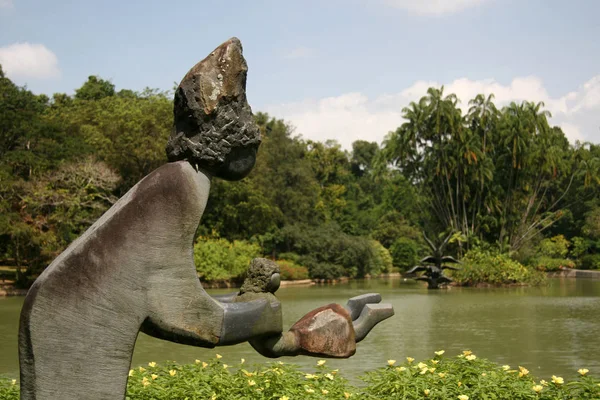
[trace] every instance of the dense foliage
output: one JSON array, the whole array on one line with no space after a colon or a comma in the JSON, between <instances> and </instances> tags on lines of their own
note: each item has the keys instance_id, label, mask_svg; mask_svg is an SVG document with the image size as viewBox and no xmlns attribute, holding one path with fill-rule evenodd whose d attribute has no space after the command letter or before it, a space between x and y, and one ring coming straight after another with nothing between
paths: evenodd
<instances>
[{"instance_id":1,"label":"dense foliage","mask_svg":"<svg viewBox=\"0 0 600 400\"><path fill-rule=\"evenodd\" d=\"M339 371L328 368L325 360L316 361L315 371L308 373L291 364L276 362L262 365L246 366L243 359L235 366L225 363L220 356L208 361L196 360L195 364L185 365L174 363L159 364L152 362L145 366L130 370L126 400L214 399L277 399L281 400L304 399L424 399L449 400L501 399L512 400L597 399L600 395L600 379L592 377L587 369L582 368L578 370L579 377L570 381L556 375L540 381L532 377L525 367L500 366L466 351L455 357L448 358L443 356L444 351L437 351L433 358L419 362L409 357L403 364L389 359L386 366L367 373L360 378L367 383L359 388L349 384ZM0 400L17 400L19 395L17 381L0 380Z\"/></svg>"},{"instance_id":2,"label":"dense foliage","mask_svg":"<svg viewBox=\"0 0 600 400\"><path fill-rule=\"evenodd\" d=\"M512 259L506 254L499 253L497 250L482 250L477 247L468 251L463 259L459 269L452 272L452 279L458 284L464 286L475 286L479 284L505 285L522 284L538 285L544 282L546 275L531 266L526 266L517 261Z\"/></svg>"},{"instance_id":3,"label":"dense foliage","mask_svg":"<svg viewBox=\"0 0 600 400\"><path fill-rule=\"evenodd\" d=\"M407 122L389 134L381 145L361 140L354 142L351 150L343 150L335 141L317 142L302 139L283 121L258 112L256 117L263 139L255 169L246 180L238 182L213 181L207 208L197 233L196 258L204 280L238 278L242 260L224 250L228 246L253 250L245 253L286 259L307 270L311 278L333 279L342 275L356 277L410 268L427 251L420 232L425 231L431 236L460 231L462 239L451 245L450 253L461 256L475 244L488 244L522 262L546 270L563 267L600 268L600 202L598 194L600 146L584 143L570 145L559 128L549 126L544 105L526 102L497 109L491 97L477 96L464 116L455 95L445 95L442 89L430 88L424 98L402 110ZM74 94L36 95L10 81L0 69L0 265L16 267L19 282L24 285L141 178L166 161L164 147L172 125L172 102L170 94L148 89L141 92L115 89L112 83L92 75ZM210 247L231 261L211 261L201 252ZM547 242L562 235L564 245L557 253Z\"/></svg>"},{"instance_id":4,"label":"dense foliage","mask_svg":"<svg viewBox=\"0 0 600 400\"><path fill-rule=\"evenodd\" d=\"M245 241L237 241L230 242L225 239L212 239L199 237L194 246L194 259L198 275L202 280L207 281L228 280L242 277L250 264L252 259L261 256L261 250L259 246Z\"/></svg>"}]
</instances>

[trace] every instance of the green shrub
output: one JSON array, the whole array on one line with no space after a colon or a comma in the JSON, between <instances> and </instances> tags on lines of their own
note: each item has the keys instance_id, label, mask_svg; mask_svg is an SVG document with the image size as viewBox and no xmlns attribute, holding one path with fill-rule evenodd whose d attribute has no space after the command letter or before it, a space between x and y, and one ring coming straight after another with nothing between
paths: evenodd
<instances>
[{"instance_id":1,"label":"green shrub","mask_svg":"<svg viewBox=\"0 0 600 400\"><path fill-rule=\"evenodd\" d=\"M563 259L567 256L570 243L563 235L558 235L551 238L544 239L540 242L539 249L539 254L546 257L559 259Z\"/></svg>"},{"instance_id":2,"label":"green shrub","mask_svg":"<svg viewBox=\"0 0 600 400\"><path fill-rule=\"evenodd\" d=\"M323 262L319 262L313 257L309 256L301 257L301 263L309 268L309 274L310 278L315 279L321 279L330 280L337 279L344 276L347 272L342 265Z\"/></svg>"},{"instance_id":3,"label":"green shrub","mask_svg":"<svg viewBox=\"0 0 600 400\"><path fill-rule=\"evenodd\" d=\"M379 267L376 252L369 238L349 235L342 232L339 226L333 223L316 226L302 224L288 225L283 228L272 242L277 243L276 249L278 253L287 253L292 252L301 256L296 262L308 267L311 278L333 279L340 276L357 277L363 277L367 274L376 274ZM327 268L332 268L328 272Z\"/></svg>"},{"instance_id":4,"label":"green shrub","mask_svg":"<svg viewBox=\"0 0 600 400\"><path fill-rule=\"evenodd\" d=\"M579 258L586 254L590 248L592 244L590 240L580 237L573 237L572 240L572 246L570 254L574 258Z\"/></svg>"},{"instance_id":5,"label":"green shrub","mask_svg":"<svg viewBox=\"0 0 600 400\"><path fill-rule=\"evenodd\" d=\"M401 237L394 242L390 248L390 252L392 256L393 260L393 265L398 268L402 271L404 271L414 266L418 261L418 251L419 247L417 243L413 240L408 238Z\"/></svg>"},{"instance_id":6,"label":"green shrub","mask_svg":"<svg viewBox=\"0 0 600 400\"><path fill-rule=\"evenodd\" d=\"M392 272L393 266L393 259L388 249L385 248L379 241L375 240L371 240L371 244L374 250L374 258L372 272L374 274L387 273Z\"/></svg>"},{"instance_id":7,"label":"green shrub","mask_svg":"<svg viewBox=\"0 0 600 400\"><path fill-rule=\"evenodd\" d=\"M308 269L304 266L298 265L292 261L280 259L276 261L280 268L280 275L282 280L299 280L308 279L309 277Z\"/></svg>"},{"instance_id":8,"label":"green shrub","mask_svg":"<svg viewBox=\"0 0 600 400\"><path fill-rule=\"evenodd\" d=\"M301 256L295 253L291 252L286 252L288 253L279 253L278 256L279 259L287 260L291 261L295 263L299 263L298 262L301 257Z\"/></svg>"},{"instance_id":9,"label":"green shrub","mask_svg":"<svg viewBox=\"0 0 600 400\"><path fill-rule=\"evenodd\" d=\"M130 400L213 399L283 400L310 399L384 399L474 400L479 399L544 400L567 399L591 400L600 398L600 379L590 376L588 370L580 368L578 377L570 381L556 375L541 381L531 376L526 368L519 366L512 368L507 365L502 366L476 356L467 350L455 357L443 357L443 351L438 351L432 358L418 362L410 358L401 364L389 359L386 366L366 373L360 378L367 384L360 387L353 386L336 371L328 368L325 360L316 361L315 371L308 373L291 364L276 362L252 366L245 365L244 360L234 366L226 364L219 355L205 362L198 360L193 364L183 365L169 362L160 365L153 363L133 369L129 373L126 398ZM18 386L11 381L0 379L0 400L18 400L19 393Z\"/></svg>"},{"instance_id":10,"label":"green shrub","mask_svg":"<svg viewBox=\"0 0 600 400\"><path fill-rule=\"evenodd\" d=\"M365 399L427 399L436 400L459 399L469 400L482 399L529 399L533 400L578 399L598 399L600 395L600 381L587 375L589 371L583 369L579 370L580 376L571 382L556 376L539 381L531 376L525 367L512 368L508 365L502 366L476 356L469 351L452 358L446 358L437 354L431 359L417 363L410 359L398 366L393 359L388 361L389 366L367 373L363 380L369 385L364 389Z\"/></svg>"},{"instance_id":11,"label":"green shrub","mask_svg":"<svg viewBox=\"0 0 600 400\"><path fill-rule=\"evenodd\" d=\"M0 377L0 400L19 400L20 391L19 390L19 386L17 383L16 379L7 379Z\"/></svg>"},{"instance_id":12,"label":"green shrub","mask_svg":"<svg viewBox=\"0 0 600 400\"><path fill-rule=\"evenodd\" d=\"M467 252L464 257L458 271L453 271L452 276L455 282L460 285L469 286L484 283L496 285L517 284L521 284L538 285L544 282L546 277L544 273L536 270L532 267L527 267L512 259L507 254L503 254L490 250L481 250L476 248Z\"/></svg>"},{"instance_id":13,"label":"green shrub","mask_svg":"<svg viewBox=\"0 0 600 400\"><path fill-rule=\"evenodd\" d=\"M600 269L600 254L587 254L583 256L582 256L579 261L579 268L584 269Z\"/></svg>"},{"instance_id":14,"label":"green shrub","mask_svg":"<svg viewBox=\"0 0 600 400\"><path fill-rule=\"evenodd\" d=\"M530 265L536 269L542 271L555 271L559 270L563 268L574 268L575 264L572 260L556 258L545 256L537 257L530 261Z\"/></svg>"},{"instance_id":15,"label":"green shrub","mask_svg":"<svg viewBox=\"0 0 600 400\"><path fill-rule=\"evenodd\" d=\"M210 281L241 278L246 272L251 260L261 255L261 250L259 246L245 241L238 241L230 242L225 239L218 238L214 239L199 237L194 246L194 259L197 271L201 280L206 281Z\"/></svg>"}]
</instances>

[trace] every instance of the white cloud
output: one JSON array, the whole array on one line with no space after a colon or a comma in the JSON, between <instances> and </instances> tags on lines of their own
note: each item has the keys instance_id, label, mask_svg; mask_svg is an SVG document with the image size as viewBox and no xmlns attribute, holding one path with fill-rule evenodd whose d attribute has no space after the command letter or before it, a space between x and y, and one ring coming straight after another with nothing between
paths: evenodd
<instances>
[{"instance_id":1,"label":"white cloud","mask_svg":"<svg viewBox=\"0 0 600 400\"><path fill-rule=\"evenodd\" d=\"M301 46L290 50L283 54L283 57L287 59L295 59L308 58L314 56L315 52L315 50L311 48Z\"/></svg>"},{"instance_id":2,"label":"white cloud","mask_svg":"<svg viewBox=\"0 0 600 400\"><path fill-rule=\"evenodd\" d=\"M42 44L18 43L0 48L0 63L5 73L11 78L22 78L45 79L58 77L60 73L57 56Z\"/></svg>"},{"instance_id":3,"label":"white cloud","mask_svg":"<svg viewBox=\"0 0 600 400\"><path fill-rule=\"evenodd\" d=\"M8 9L13 8L13 1L11 0L0 0L0 9L4 9L4 8Z\"/></svg>"},{"instance_id":4,"label":"white cloud","mask_svg":"<svg viewBox=\"0 0 600 400\"><path fill-rule=\"evenodd\" d=\"M489 2L491 0L384 0L386 4L398 8L405 9L412 13L420 15L430 15L437 16L451 14Z\"/></svg>"},{"instance_id":5,"label":"white cloud","mask_svg":"<svg viewBox=\"0 0 600 400\"><path fill-rule=\"evenodd\" d=\"M320 141L335 139L346 149L350 149L353 141L360 139L381 143L387 133L394 130L404 122L400 111L412 101L416 101L426 94L426 88L442 86L436 82L418 81L409 87L397 93L382 95L375 98L369 98L363 94L354 92L316 100L306 100L294 103L267 106L266 111L293 124L304 138ZM524 100L537 102L543 100L546 109L552 113L551 124L560 126L572 143L578 140L600 142L599 124L597 117L600 113L600 75L591 79L576 90L559 97L551 97L540 79L534 76L516 78L506 86L492 79L472 80L465 78L457 79L445 85L444 94L455 93L461 101L460 106L465 112L468 108L468 101L481 93L495 95L495 103L499 108L513 101L519 103Z\"/></svg>"}]
</instances>

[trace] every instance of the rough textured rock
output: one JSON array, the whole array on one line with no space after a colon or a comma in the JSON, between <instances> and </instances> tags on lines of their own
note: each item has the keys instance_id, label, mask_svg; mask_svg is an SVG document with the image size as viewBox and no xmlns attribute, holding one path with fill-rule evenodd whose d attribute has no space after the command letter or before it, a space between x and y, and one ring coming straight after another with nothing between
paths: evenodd
<instances>
[{"instance_id":1,"label":"rough textured rock","mask_svg":"<svg viewBox=\"0 0 600 400\"><path fill-rule=\"evenodd\" d=\"M332 304L316 309L306 315L290 328L290 332L294 333L302 353L307 355L346 358L352 356L356 350L356 345L355 334L351 317L348 311L338 304Z\"/></svg>"},{"instance_id":2,"label":"rough textured rock","mask_svg":"<svg viewBox=\"0 0 600 400\"><path fill-rule=\"evenodd\" d=\"M166 148L169 161L187 160L197 167L215 176L230 180L240 179L250 172L255 162L256 152L261 140L259 130L254 121L251 109L247 101L245 89L246 85L247 65L242 53L242 47L238 38L232 38L217 48L207 57L192 68L183 79L175 92L174 117L174 128Z\"/></svg>"},{"instance_id":3,"label":"rough textured rock","mask_svg":"<svg viewBox=\"0 0 600 400\"><path fill-rule=\"evenodd\" d=\"M252 260L242 287L240 289L240 295L247 293L275 293L279 287L280 281L280 269L276 262L263 258L256 258Z\"/></svg>"}]
</instances>

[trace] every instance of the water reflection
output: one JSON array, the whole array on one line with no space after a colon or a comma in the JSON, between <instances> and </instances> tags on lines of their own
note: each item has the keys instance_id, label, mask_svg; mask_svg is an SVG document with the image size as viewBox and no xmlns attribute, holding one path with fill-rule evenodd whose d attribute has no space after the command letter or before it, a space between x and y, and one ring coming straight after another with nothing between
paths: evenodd
<instances>
[{"instance_id":1,"label":"water reflection","mask_svg":"<svg viewBox=\"0 0 600 400\"><path fill-rule=\"evenodd\" d=\"M346 376L356 376L368 370L385 365L387 359L403 360L407 355L419 359L432 357L435 350L445 349L447 355L454 355L468 348L479 356L512 366L523 365L539 378L547 378L554 373L567 377L575 376L578 368L586 367L595 375L600 374L600 281L553 279L546 288L510 288L488 289L453 288L448 290L428 291L422 283L407 282L400 279L356 281L332 286L281 288L277 293L284 307L284 326L288 327L310 310L328 303L344 303L348 298L363 293L380 292L385 301L393 303L396 313L394 317L378 326L358 347L357 354L348 360L329 360L328 364L336 368L342 368ZM261 362L265 360L247 344L213 349L202 349L165 342L139 334L132 363L138 365L153 361L175 360L181 362L212 358L218 351L227 363L234 364L242 357L249 362ZM17 333L18 317L23 298L0 299L0 374L18 377ZM282 359L308 369L315 365L316 360L304 357ZM211 293L222 293L227 291L215 290Z\"/></svg>"}]
</instances>

